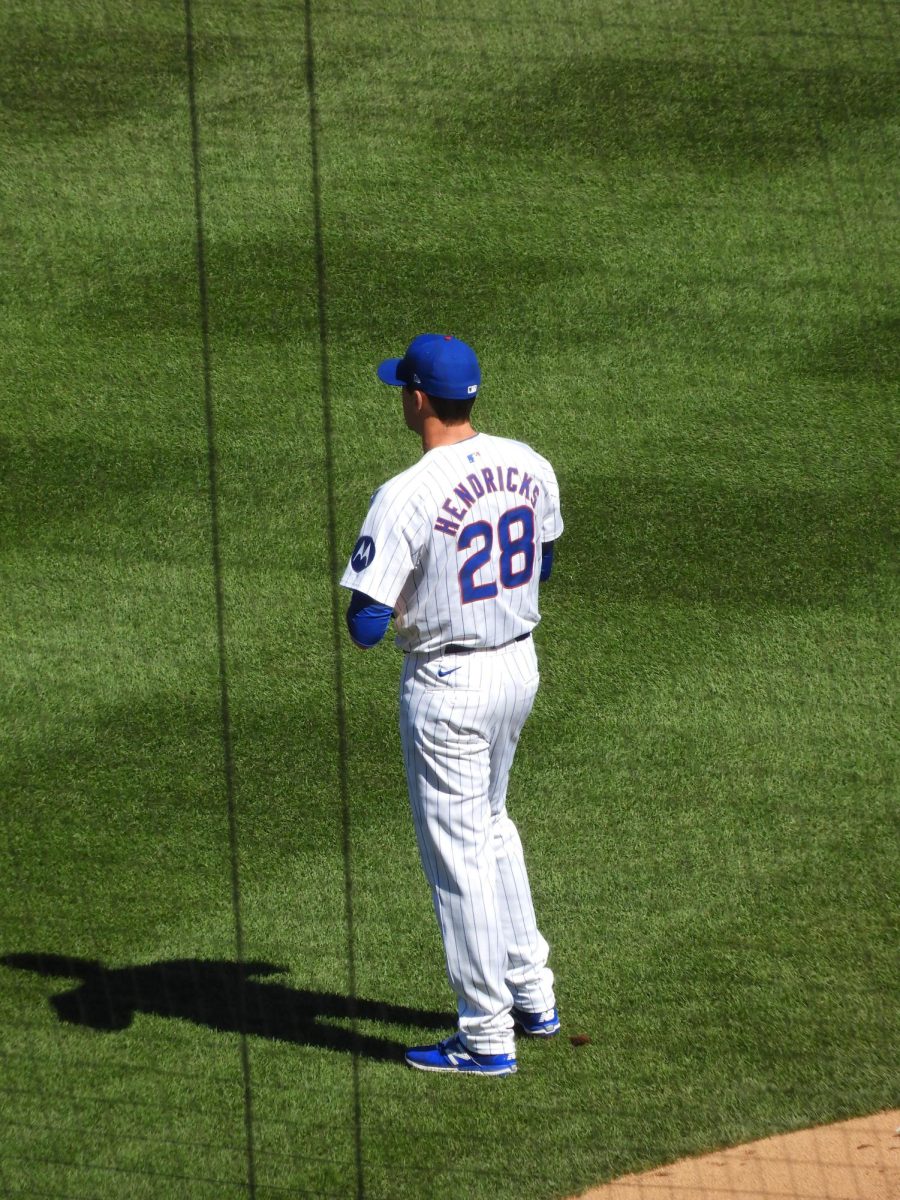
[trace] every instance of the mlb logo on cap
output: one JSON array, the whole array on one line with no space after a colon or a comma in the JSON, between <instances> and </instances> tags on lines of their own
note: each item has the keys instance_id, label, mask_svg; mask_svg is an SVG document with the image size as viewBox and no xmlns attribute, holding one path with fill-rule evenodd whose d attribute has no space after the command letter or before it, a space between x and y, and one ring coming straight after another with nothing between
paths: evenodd
<instances>
[{"instance_id":1,"label":"mlb logo on cap","mask_svg":"<svg viewBox=\"0 0 900 1200\"><path fill-rule=\"evenodd\" d=\"M376 370L380 381L392 386L412 385L439 399L466 401L475 397L481 382L481 371L475 351L466 343L450 335L422 334L413 339L402 358L391 358L383 361Z\"/></svg>"}]
</instances>

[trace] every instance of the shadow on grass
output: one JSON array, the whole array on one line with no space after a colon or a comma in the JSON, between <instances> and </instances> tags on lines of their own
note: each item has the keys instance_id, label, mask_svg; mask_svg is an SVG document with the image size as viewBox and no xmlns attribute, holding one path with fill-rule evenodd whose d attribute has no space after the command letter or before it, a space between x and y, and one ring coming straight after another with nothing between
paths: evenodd
<instances>
[{"instance_id":1,"label":"shadow on grass","mask_svg":"<svg viewBox=\"0 0 900 1200\"><path fill-rule=\"evenodd\" d=\"M292 988L278 982L261 982L256 978L286 973L286 969L269 963L189 959L163 961L118 968L105 968L100 962L53 954L21 953L0 957L0 964L46 977L73 977L81 981L76 987L51 997L50 1002L60 1021L111 1033L129 1028L136 1012L188 1020L221 1032L234 1032L357 1054L379 1061L401 1061L406 1045L329 1023L327 1019L369 1021L445 1030L456 1023L453 1015L331 993Z\"/></svg>"},{"instance_id":2,"label":"shadow on grass","mask_svg":"<svg viewBox=\"0 0 900 1200\"><path fill-rule=\"evenodd\" d=\"M564 479L564 491L568 492L566 556L560 562L568 588L588 597L593 605L598 599L625 603L667 600L755 609L766 607L800 608L848 603L854 588L887 569L893 526L891 498L875 486L803 486L767 489L731 482L647 476L611 476L585 472Z\"/></svg>"},{"instance_id":3,"label":"shadow on grass","mask_svg":"<svg viewBox=\"0 0 900 1200\"><path fill-rule=\"evenodd\" d=\"M438 133L450 119L466 130L470 145L495 153L527 150L536 155L564 150L603 162L651 159L672 171L686 163L696 168L726 168L739 171L794 162L799 158L822 155L823 141L846 136L848 132L886 121L898 108L895 71L873 59L862 68L831 63L791 68L756 58L751 64L738 58L627 57L581 53L560 60L549 57L524 64L500 99L496 81L484 88L470 87L460 123L459 105L444 106L437 122Z\"/></svg>"},{"instance_id":4,"label":"shadow on grass","mask_svg":"<svg viewBox=\"0 0 900 1200\"><path fill-rule=\"evenodd\" d=\"M140 114L144 122L185 102L185 39L183 31L165 32L139 27L117 29L55 28L36 19L28 24L10 24L0 50L0 98L8 115L10 133L41 141L59 135L79 135ZM237 44L223 36L199 36L196 45L208 72L235 57Z\"/></svg>"}]
</instances>

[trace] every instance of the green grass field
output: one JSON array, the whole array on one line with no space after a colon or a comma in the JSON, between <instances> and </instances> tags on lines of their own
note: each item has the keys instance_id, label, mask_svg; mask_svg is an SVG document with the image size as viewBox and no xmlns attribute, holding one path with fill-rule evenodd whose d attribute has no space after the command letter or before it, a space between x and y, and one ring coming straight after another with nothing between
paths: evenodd
<instances>
[{"instance_id":1,"label":"green grass field","mask_svg":"<svg viewBox=\"0 0 900 1200\"><path fill-rule=\"evenodd\" d=\"M544 1200L693 1151L897 1104L896 584L890 572L896 505L898 75L896 9L873 0L513 0L195 1L11 0L0 30L3 237L2 842L0 1193L74 1200L335 1197L375 1200ZM432 1077L405 1070L398 1050L450 1031L454 1007L409 817L396 728L397 652L388 644L361 656L341 637L343 597L334 586L374 487L420 452L373 367L424 329L452 331L477 346L486 375L476 425L530 442L558 467L566 524L537 639L544 681L513 772L509 807L521 830L562 1003L563 1037L520 1047L520 1074L504 1081Z\"/></svg>"}]
</instances>

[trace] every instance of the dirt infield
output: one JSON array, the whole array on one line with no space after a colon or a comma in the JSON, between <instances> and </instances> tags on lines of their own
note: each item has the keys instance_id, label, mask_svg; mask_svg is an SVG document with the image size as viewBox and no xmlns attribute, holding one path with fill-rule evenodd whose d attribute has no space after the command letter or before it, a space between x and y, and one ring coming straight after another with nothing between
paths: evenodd
<instances>
[{"instance_id":1,"label":"dirt infield","mask_svg":"<svg viewBox=\"0 0 900 1200\"><path fill-rule=\"evenodd\" d=\"M579 1200L898 1200L900 1196L900 1110L892 1110L838 1124L790 1133L662 1166L640 1175L629 1175L582 1194Z\"/></svg>"}]
</instances>

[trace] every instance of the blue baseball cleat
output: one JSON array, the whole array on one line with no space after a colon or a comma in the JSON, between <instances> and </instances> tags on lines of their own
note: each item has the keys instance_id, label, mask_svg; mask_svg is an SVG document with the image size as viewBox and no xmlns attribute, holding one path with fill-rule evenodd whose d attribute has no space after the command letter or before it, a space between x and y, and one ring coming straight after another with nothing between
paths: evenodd
<instances>
[{"instance_id":1,"label":"blue baseball cleat","mask_svg":"<svg viewBox=\"0 0 900 1200\"><path fill-rule=\"evenodd\" d=\"M513 1020L521 1032L528 1036L537 1037L549 1037L554 1035L560 1030L560 1022L557 1009L555 1008L538 1013L529 1012L513 1007L512 1012Z\"/></svg>"},{"instance_id":2,"label":"blue baseball cleat","mask_svg":"<svg viewBox=\"0 0 900 1200\"><path fill-rule=\"evenodd\" d=\"M480 1054L467 1049L458 1033L436 1045L410 1048L406 1053L405 1060L409 1066L423 1071L465 1073L499 1076L513 1074L517 1069L515 1054Z\"/></svg>"}]
</instances>

